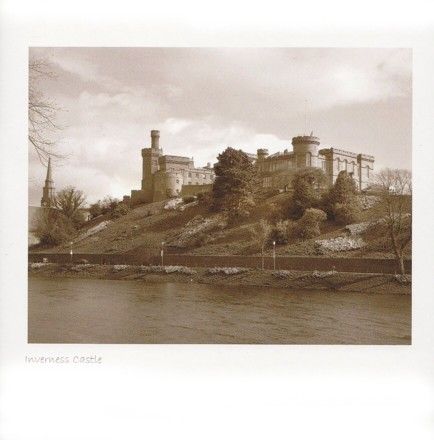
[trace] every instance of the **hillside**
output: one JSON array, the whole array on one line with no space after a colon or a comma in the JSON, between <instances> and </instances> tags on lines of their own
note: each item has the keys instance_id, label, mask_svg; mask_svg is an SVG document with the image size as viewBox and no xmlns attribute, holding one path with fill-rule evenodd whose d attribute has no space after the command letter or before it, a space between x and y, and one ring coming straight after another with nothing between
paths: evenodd
<instances>
[{"instance_id":1,"label":"hillside","mask_svg":"<svg viewBox=\"0 0 434 440\"><path fill-rule=\"evenodd\" d=\"M227 225L221 214L210 213L207 207L196 202L185 204L165 201L139 206L120 218L111 219L107 216L101 216L86 223L73 240L74 253L126 253L130 254L151 253L158 253L163 241L166 252L195 254L200 255L260 255L260 248L252 233L253 227L270 212L273 206L281 206L287 202L288 194L280 194L269 198L258 207L249 219L233 225ZM361 239L356 235L351 236L347 229L327 221L322 226L320 236L310 240L290 239L287 244L276 246L276 255L318 255L318 240L337 239L345 244L349 241ZM377 238L366 243L360 249L341 250L322 248L321 254L332 256L383 257L393 257L392 253L384 251L384 241ZM34 247L31 252L68 252L70 248L69 243L51 249ZM368 206L363 212L361 221L372 221L374 213ZM272 251L269 246L266 253L270 255Z\"/></svg>"}]
</instances>

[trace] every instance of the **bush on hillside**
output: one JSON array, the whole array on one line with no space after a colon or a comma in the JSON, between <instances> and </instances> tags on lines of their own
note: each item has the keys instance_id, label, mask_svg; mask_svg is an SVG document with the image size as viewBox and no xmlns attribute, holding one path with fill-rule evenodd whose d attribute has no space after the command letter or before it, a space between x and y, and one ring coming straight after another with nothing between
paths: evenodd
<instances>
[{"instance_id":1,"label":"bush on hillside","mask_svg":"<svg viewBox=\"0 0 434 440\"><path fill-rule=\"evenodd\" d=\"M360 218L361 211L359 205L353 201L351 201L345 204L341 203L336 203L333 207L333 216L336 222L341 225L347 225L353 223L357 223Z\"/></svg>"},{"instance_id":2,"label":"bush on hillside","mask_svg":"<svg viewBox=\"0 0 434 440\"><path fill-rule=\"evenodd\" d=\"M201 192L197 194L197 200L199 204L208 208L211 206L213 198L212 197L212 193L210 192Z\"/></svg>"},{"instance_id":3,"label":"bush on hillside","mask_svg":"<svg viewBox=\"0 0 434 440\"><path fill-rule=\"evenodd\" d=\"M267 219L270 224L275 225L284 219L284 213L281 206L278 205L274 203L270 205L269 204L269 208L267 212Z\"/></svg>"},{"instance_id":4,"label":"bush on hillside","mask_svg":"<svg viewBox=\"0 0 434 440\"><path fill-rule=\"evenodd\" d=\"M67 241L75 234L76 230L73 221L67 217L61 212L55 209L48 208L42 210L36 221L36 229L34 233L39 240L40 244L44 246L55 246Z\"/></svg>"},{"instance_id":5,"label":"bush on hillside","mask_svg":"<svg viewBox=\"0 0 434 440\"><path fill-rule=\"evenodd\" d=\"M321 192L325 184L326 179L324 173L321 169L308 167L310 168L305 168L295 174L292 182L293 194L289 204L288 214L297 218L301 218L306 209L312 208L316 208L320 205L321 199Z\"/></svg>"},{"instance_id":6,"label":"bush on hillside","mask_svg":"<svg viewBox=\"0 0 434 440\"><path fill-rule=\"evenodd\" d=\"M128 213L130 210L129 206L122 202L118 203L120 204L117 204L113 211L111 212L110 217L113 218L118 218L124 215L128 214Z\"/></svg>"},{"instance_id":7,"label":"bush on hillside","mask_svg":"<svg viewBox=\"0 0 434 440\"><path fill-rule=\"evenodd\" d=\"M320 228L320 224L328 218L325 212L321 210L313 208L305 209L303 216L296 223L293 229L293 233L296 237L300 238L305 239L313 238L321 234Z\"/></svg>"},{"instance_id":8,"label":"bush on hillside","mask_svg":"<svg viewBox=\"0 0 434 440\"><path fill-rule=\"evenodd\" d=\"M89 212L91 219L95 218L103 214L102 209L102 207L100 201L99 200L98 202L91 204L89 208Z\"/></svg>"},{"instance_id":9,"label":"bush on hillside","mask_svg":"<svg viewBox=\"0 0 434 440\"><path fill-rule=\"evenodd\" d=\"M184 196L182 199L184 204L186 204L194 202L196 199L197 198L193 195L187 195L189 196Z\"/></svg>"},{"instance_id":10,"label":"bush on hillside","mask_svg":"<svg viewBox=\"0 0 434 440\"><path fill-rule=\"evenodd\" d=\"M279 221L273 226L272 227L269 234L269 241L271 244L274 240L277 245L287 244L289 240L289 235L288 231L289 225L287 221Z\"/></svg>"},{"instance_id":11,"label":"bush on hillside","mask_svg":"<svg viewBox=\"0 0 434 440\"><path fill-rule=\"evenodd\" d=\"M90 214L91 218L95 218L101 215L109 214L109 216L113 218L117 218L127 213L129 209L127 205L119 200L110 196L106 196L103 200L99 200L91 205L89 209ZM118 209L119 205L123 206Z\"/></svg>"},{"instance_id":12,"label":"bush on hillside","mask_svg":"<svg viewBox=\"0 0 434 440\"><path fill-rule=\"evenodd\" d=\"M344 225L357 222L360 218L361 210L361 206L358 194L356 183L350 174L346 171L341 171L338 176L334 184L323 198L322 203L324 208L327 213L329 218L340 224Z\"/></svg>"}]
</instances>

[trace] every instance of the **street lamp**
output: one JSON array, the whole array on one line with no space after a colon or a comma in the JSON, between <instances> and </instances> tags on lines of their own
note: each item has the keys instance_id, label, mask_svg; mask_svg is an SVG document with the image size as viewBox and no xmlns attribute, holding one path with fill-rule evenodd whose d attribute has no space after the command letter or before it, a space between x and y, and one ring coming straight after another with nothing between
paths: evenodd
<instances>
[{"instance_id":1,"label":"street lamp","mask_svg":"<svg viewBox=\"0 0 434 440\"><path fill-rule=\"evenodd\" d=\"M273 267L275 271L276 269L276 259L275 246L276 242L274 240L273 242Z\"/></svg>"},{"instance_id":2,"label":"street lamp","mask_svg":"<svg viewBox=\"0 0 434 440\"><path fill-rule=\"evenodd\" d=\"M72 265L73 257L73 250L72 245L73 247L73 243L71 240L70 245L70 262Z\"/></svg>"},{"instance_id":3,"label":"street lamp","mask_svg":"<svg viewBox=\"0 0 434 440\"><path fill-rule=\"evenodd\" d=\"M165 243L163 240L161 243L161 265L164 266L164 247Z\"/></svg>"}]
</instances>

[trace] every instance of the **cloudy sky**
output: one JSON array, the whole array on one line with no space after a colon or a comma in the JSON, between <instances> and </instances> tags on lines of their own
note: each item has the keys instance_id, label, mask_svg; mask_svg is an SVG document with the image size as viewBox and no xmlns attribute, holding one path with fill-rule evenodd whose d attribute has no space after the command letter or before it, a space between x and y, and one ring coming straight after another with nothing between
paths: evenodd
<instances>
[{"instance_id":1,"label":"cloudy sky","mask_svg":"<svg viewBox=\"0 0 434 440\"><path fill-rule=\"evenodd\" d=\"M322 147L335 147L376 156L375 168L388 167L411 168L411 51L407 49L194 48L32 48L30 57L48 59L57 77L39 82L40 90L60 107L58 122L63 128L56 137L58 151L66 157L54 163L53 174L57 190L70 184L84 191L89 203L108 195L119 197L141 187L141 149L150 145L150 129L159 129L161 133L160 143L165 153L193 156L198 167L215 161L217 153L229 145L252 153L261 147L267 147L271 153L291 147L291 137L312 131L321 139ZM29 203L39 205L46 171L30 147L29 186Z\"/></svg>"}]
</instances>

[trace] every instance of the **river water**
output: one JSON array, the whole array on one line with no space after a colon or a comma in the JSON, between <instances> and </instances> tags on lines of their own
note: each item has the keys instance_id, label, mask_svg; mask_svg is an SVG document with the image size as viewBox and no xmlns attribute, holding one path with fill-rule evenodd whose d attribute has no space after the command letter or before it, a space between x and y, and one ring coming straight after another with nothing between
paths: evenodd
<instances>
[{"instance_id":1,"label":"river water","mask_svg":"<svg viewBox=\"0 0 434 440\"><path fill-rule=\"evenodd\" d=\"M81 279L52 279L30 278L28 310L29 316L29 343L201 343L310 344L411 344L411 296L399 295L296 291L269 288L233 287L176 283L146 284L142 281L124 281Z\"/></svg>"}]
</instances>

